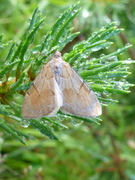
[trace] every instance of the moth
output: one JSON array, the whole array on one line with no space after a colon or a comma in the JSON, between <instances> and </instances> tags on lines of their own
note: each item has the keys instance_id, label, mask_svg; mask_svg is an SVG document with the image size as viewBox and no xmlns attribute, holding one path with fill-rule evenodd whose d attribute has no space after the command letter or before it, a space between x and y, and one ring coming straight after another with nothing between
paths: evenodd
<instances>
[{"instance_id":1,"label":"moth","mask_svg":"<svg viewBox=\"0 0 135 180\"><path fill-rule=\"evenodd\" d=\"M63 60L60 52L56 51L51 59L42 69L35 79L32 85L25 95L22 107L22 113L23 117L30 119L35 118L40 118L44 116L54 116L59 110L63 112L64 113L73 115L81 117L93 117L98 116L102 114L101 106L95 94L69 64Z\"/></svg>"}]
</instances>

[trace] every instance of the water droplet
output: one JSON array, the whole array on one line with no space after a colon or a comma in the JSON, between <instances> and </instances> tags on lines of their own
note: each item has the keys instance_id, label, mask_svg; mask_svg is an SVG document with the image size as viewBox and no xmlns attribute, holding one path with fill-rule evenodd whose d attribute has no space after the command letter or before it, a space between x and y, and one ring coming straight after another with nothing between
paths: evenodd
<instances>
[{"instance_id":1,"label":"water droplet","mask_svg":"<svg viewBox=\"0 0 135 180\"><path fill-rule=\"evenodd\" d=\"M102 53L101 55L100 53L100 58L104 57L106 55Z\"/></svg>"},{"instance_id":2,"label":"water droplet","mask_svg":"<svg viewBox=\"0 0 135 180\"><path fill-rule=\"evenodd\" d=\"M121 51L121 49L118 49L117 52L120 53Z\"/></svg>"},{"instance_id":3,"label":"water droplet","mask_svg":"<svg viewBox=\"0 0 135 180\"><path fill-rule=\"evenodd\" d=\"M109 61L118 61L118 57L117 56L113 56L106 59Z\"/></svg>"},{"instance_id":4,"label":"water droplet","mask_svg":"<svg viewBox=\"0 0 135 180\"><path fill-rule=\"evenodd\" d=\"M101 49L101 46L96 46L92 48L91 47L91 51L94 51L92 52L97 51Z\"/></svg>"},{"instance_id":5,"label":"water droplet","mask_svg":"<svg viewBox=\"0 0 135 180\"><path fill-rule=\"evenodd\" d=\"M30 124L28 120L24 120L20 122L20 125L25 128L29 128L28 127Z\"/></svg>"},{"instance_id":6,"label":"water droplet","mask_svg":"<svg viewBox=\"0 0 135 180\"><path fill-rule=\"evenodd\" d=\"M93 32L95 33L92 33L92 37L96 36L97 34L97 32Z\"/></svg>"},{"instance_id":7,"label":"water droplet","mask_svg":"<svg viewBox=\"0 0 135 180\"><path fill-rule=\"evenodd\" d=\"M2 83L6 81L6 76L5 75L1 78L0 83Z\"/></svg>"},{"instance_id":8,"label":"water droplet","mask_svg":"<svg viewBox=\"0 0 135 180\"><path fill-rule=\"evenodd\" d=\"M125 47L130 47L131 45L132 44L129 43L125 44Z\"/></svg>"},{"instance_id":9,"label":"water droplet","mask_svg":"<svg viewBox=\"0 0 135 180\"><path fill-rule=\"evenodd\" d=\"M30 18L27 20L28 26L31 22L32 18Z\"/></svg>"},{"instance_id":10,"label":"water droplet","mask_svg":"<svg viewBox=\"0 0 135 180\"><path fill-rule=\"evenodd\" d=\"M71 121L72 124L77 127L81 125L82 123L82 121L80 121L74 118L72 118Z\"/></svg>"}]
</instances>

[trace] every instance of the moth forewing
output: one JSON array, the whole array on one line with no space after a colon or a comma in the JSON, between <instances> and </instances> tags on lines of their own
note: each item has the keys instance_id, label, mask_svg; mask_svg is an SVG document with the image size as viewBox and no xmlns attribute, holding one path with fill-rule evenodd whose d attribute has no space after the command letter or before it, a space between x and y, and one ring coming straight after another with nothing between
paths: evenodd
<instances>
[{"instance_id":1,"label":"moth forewing","mask_svg":"<svg viewBox=\"0 0 135 180\"><path fill-rule=\"evenodd\" d=\"M51 66L51 61L45 65L34 81L33 84L28 91L25 96L22 107L22 113L23 117L30 119L31 118L39 118L45 116L54 116L62 105L63 101L62 100L62 95L58 85L54 77L54 75Z\"/></svg>"},{"instance_id":2,"label":"moth forewing","mask_svg":"<svg viewBox=\"0 0 135 180\"><path fill-rule=\"evenodd\" d=\"M65 62L64 62L62 74L62 83L61 87L63 95L63 106L61 107L61 111L78 116L85 117L93 117L101 115L101 113L102 113L100 104L95 94L86 84L83 80L70 66L70 65Z\"/></svg>"}]
</instances>

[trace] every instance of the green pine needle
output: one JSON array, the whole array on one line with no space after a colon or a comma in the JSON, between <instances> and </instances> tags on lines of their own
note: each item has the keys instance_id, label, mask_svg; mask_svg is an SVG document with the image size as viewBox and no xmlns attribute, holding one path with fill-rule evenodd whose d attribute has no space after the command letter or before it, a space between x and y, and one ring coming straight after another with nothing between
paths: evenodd
<instances>
[{"instance_id":1,"label":"green pine needle","mask_svg":"<svg viewBox=\"0 0 135 180\"><path fill-rule=\"evenodd\" d=\"M73 32L73 26L71 29L70 24L80 11L79 3L67 9L58 19L51 29L45 35L40 44L34 46L34 40L40 28L42 28L45 21L41 13L37 8L34 12L29 25L20 42L13 43L10 48L7 56L1 65L0 74L1 81L0 84L1 101L0 110L1 118L0 127L22 143L25 143L24 138L29 138L29 136L18 131L16 127L7 123L8 119L18 122L20 126L24 121L28 127L30 125L41 133L53 139L58 139L53 132L55 128L68 128L61 121L68 119L75 119L88 122L100 124L98 123L102 120L98 118L81 118L70 115L65 115L60 112L56 115L54 122L53 123L53 118L47 117L41 119L44 121L34 119L26 120L21 116L21 109L23 96L30 86L31 82L34 78L41 68L42 63L48 61L48 55L51 55L56 49L60 51L80 33L78 32ZM118 102L118 100L114 100L109 97L110 93L117 93L121 94L131 92L127 89L134 85L129 83L125 80L130 73L128 70L128 65L135 62L131 60L118 61L118 56L126 51L131 45L127 45L109 54L100 56L97 58L90 58L95 56L91 53L99 52L99 50L110 48L113 43L109 41L109 38L115 36L123 30L116 28L114 21L97 32L87 39L75 44L70 52L63 55L63 59L72 65L73 67L84 79L97 94L101 103L105 105ZM11 43L2 44L2 35L1 38L1 51L7 48Z\"/></svg>"}]
</instances>

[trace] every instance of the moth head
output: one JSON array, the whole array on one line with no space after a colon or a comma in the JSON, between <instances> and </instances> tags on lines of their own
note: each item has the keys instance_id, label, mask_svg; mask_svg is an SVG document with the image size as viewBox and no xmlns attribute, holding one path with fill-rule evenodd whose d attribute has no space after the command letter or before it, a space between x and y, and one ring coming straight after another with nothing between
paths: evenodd
<instances>
[{"instance_id":1,"label":"moth head","mask_svg":"<svg viewBox=\"0 0 135 180\"><path fill-rule=\"evenodd\" d=\"M61 53L58 51L55 52L53 57L56 58L57 58L61 57Z\"/></svg>"}]
</instances>

